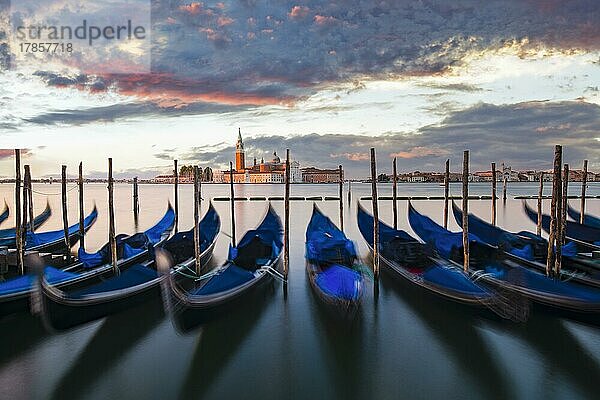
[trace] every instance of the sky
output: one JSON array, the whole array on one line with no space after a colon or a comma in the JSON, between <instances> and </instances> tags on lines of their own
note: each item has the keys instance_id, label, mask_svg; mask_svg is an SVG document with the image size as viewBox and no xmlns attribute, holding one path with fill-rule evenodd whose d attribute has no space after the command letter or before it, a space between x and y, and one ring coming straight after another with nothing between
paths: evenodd
<instances>
[{"instance_id":1,"label":"sky","mask_svg":"<svg viewBox=\"0 0 600 400\"><path fill-rule=\"evenodd\" d=\"M35 176L59 175L62 163L74 174L79 161L83 161L87 176L105 177L108 157L113 157L117 177L149 177L169 171L175 158L182 164L197 164L222 170L232 158L239 127L245 140L246 158L270 159L274 150L283 155L287 147L302 166L333 167L342 164L350 177L365 177L369 174L368 148L376 147L379 170L389 171L393 157L397 157L399 171L441 171L447 157L458 172L463 150L470 149L472 170L489 170L489 162L505 163L519 169L549 169L555 144L563 144L565 161L578 169L586 157L592 170L600 171L600 13L600 3L594 0L382 1L271 1L249 0L189 2L174 0L105 0L92 3L80 0L0 1L0 176L13 176L14 160L10 149L20 147ZM125 15L148 28L145 40L82 46L71 57L54 56L50 61L21 54L13 36L16 22L27 25L39 20L73 24L83 18L108 24ZM130 11L116 4L125 1Z\"/></svg>"}]
</instances>

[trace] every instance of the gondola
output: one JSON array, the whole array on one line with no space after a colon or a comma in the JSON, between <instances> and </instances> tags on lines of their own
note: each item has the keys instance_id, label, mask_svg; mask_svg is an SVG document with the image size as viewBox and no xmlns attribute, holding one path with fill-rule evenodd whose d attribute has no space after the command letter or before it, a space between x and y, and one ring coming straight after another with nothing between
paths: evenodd
<instances>
[{"instance_id":1,"label":"gondola","mask_svg":"<svg viewBox=\"0 0 600 400\"><path fill-rule=\"evenodd\" d=\"M178 330L182 332L186 332L214 317L243 299L248 299L252 292L272 281L273 275L278 275L276 265L281 256L283 245L283 229L280 219L270 204L268 210L259 226L252 230L247 231L235 247L230 246L227 260L223 265L200 277L188 273L184 274L180 273L167 274L167 278L162 285L164 302L167 313ZM176 267L176 271L180 271L182 267L187 268L186 264ZM188 265L194 265L193 259Z\"/></svg>"},{"instance_id":2,"label":"gondola","mask_svg":"<svg viewBox=\"0 0 600 400\"><path fill-rule=\"evenodd\" d=\"M585 214L584 217L584 225L592 227L598 229L600 229L600 218L593 216L594 215ZM574 221L579 222L581 216L580 212L576 210L569 205L567 205L567 210L568 214Z\"/></svg>"},{"instance_id":3,"label":"gondola","mask_svg":"<svg viewBox=\"0 0 600 400\"><path fill-rule=\"evenodd\" d=\"M311 287L319 299L323 303L337 315L347 319L353 317L359 307L364 285L363 277L359 269L357 252L354 243L326 216L313 203L313 212L306 231L306 250L305 254L306 262L306 270Z\"/></svg>"},{"instance_id":4,"label":"gondola","mask_svg":"<svg viewBox=\"0 0 600 400\"><path fill-rule=\"evenodd\" d=\"M16 228L12 228L0 230L0 246L7 246L10 248L15 248L16 246L15 239L16 241ZM45 209L37 216L34 219L34 230L38 228L42 225L48 220L52 213L49 203L47 202Z\"/></svg>"},{"instance_id":5,"label":"gondola","mask_svg":"<svg viewBox=\"0 0 600 400\"><path fill-rule=\"evenodd\" d=\"M27 250L51 253L63 253L67 251L80 240L81 236L78 223L68 227L68 236L69 246L67 249L65 242L64 229L38 233L27 231L25 237L25 249ZM98 214L95 204L92 212L86 217L85 217L83 222L84 228L84 234L88 231L95 222Z\"/></svg>"},{"instance_id":6,"label":"gondola","mask_svg":"<svg viewBox=\"0 0 600 400\"><path fill-rule=\"evenodd\" d=\"M581 244L588 244L597 249L600 245L600 228L596 228L591 226L579 224L578 222L570 221L566 221L566 237L571 240ZM526 201L523 201L523 207L529 219L537 224L537 212L530 208ZM550 215L542 214L542 227L546 233L550 231Z\"/></svg>"},{"instance_id":7,"label":"gondola","mask_svg":"<svg viewBox=\"0 0 600 400\"><path fill-rule=\"evenodd\" d=\"M5 200L4 204L4 208L2 212L1 214L0 212L0 224L6 220L9 216L9 209L7 204Z\"/></svg>"},{"instance_id":8,"label":"gondola","mask_svg":"<svg viewBox=\"0 0 600 400\"><path fill-rule=\"evenodd\" d=\"M87 254L80 248L79 253L79 259L69 265L62 268L57 268L53 266L45 266L44 271L47 282L61 289L76 289L95 282L112 275L113 271L108 243L97 253ZM140 241L130 242L130 249L126 251L121 243L118 247L118 254L119 258L117 264L119 268L124 268L147 258L149 247L159 244L168 237L172 229L174 218L173 210L170 206L166 214L157 224L143 233L133 235L138 237L142 236L152 238L140 245ZM13 313L27 311L29 307L29 302L35 279L35 271L26 271L27 275L11 277L0 283L0 317ZM103 253L103 257L97 256Z\"/></svg>"},{"instance_id":9,"label":"gondola","mask_svg":"<svg viewBox=\"0 0 600 400\"><path fill-rule=\"evenodd\" d=\"M600 325L600 290L574 283L557 280L548 277L506 257L502 252L486 243L473 233L469 233L470 259L470 268L468 272L472 278L497 290L530 302L539 309L569 318L596 325ZM451 232L437 224L429 218L417 212L409 201L408 213L409 222L413 230L419 237L430 245L441 255L458 263L463 263L462 232Z\"/></svg>"},{"instance_id":10,"label":"gondola","mask_svg":"<svg viewBox=\"0 0 600 400\"><path fill-rule=\"evenodd\" d=\"M548 247L548 242L540 236L526 231L515 233L508 232L498 227L488 223L469 213L468 220L469 231L473 233L484 242L499 249L507 257L538 271L545 272ZM571 281L594 287L600 288L600 264L595 262L589 257L579 256L577 250L577 244L572 241L562 247L562 259L561 280ZM458 225L462 228L462 212L454 202L452 202L453 215Z\"/></svg>"},{"instance_id":11,"label":"gondola","mask_svg":"<svg viewBox=\"0 0 600 400\"><path fill-rule=\"evenodd\" d=\"M419 288L432 295L456 302L478 307L483 309L497 304L496 295L493 291L473 281L470 276L455 264L435 255L422 243L404 231L394 229L379 220L380 258L383 262L384 270L401 281L406 282ZM373 251L373 218L359 203L357 217L359 229L370 250Z\"/></svg>"},{"instance_id":12,"label":"gondola","mask_svg":"<svg viewBox=\"0 0 600 400\"><path fill-rule=\"evenodd\" d=\"M40 294L40 313L45 326L50 330L57 331L68 329L124 310L145 302L160 295L160 282L163 278L155 268L154 256L146 261L121 268L119 273L99 283L72 290L64 290L49 283L47 279L42 279L38 286ZM220 225L220 220L212 205L200 223L204 239L201 244L202 259L207 262L212 253ZM193 231L179 233L163 243L158 243L156 247L164 246L168 248L174 246L184 253L193 252ZM169 223L168 231L170 232L174 223L174 214L169 206L168 221L162 220L164 224Z\"/></svg>"}]
</instances>

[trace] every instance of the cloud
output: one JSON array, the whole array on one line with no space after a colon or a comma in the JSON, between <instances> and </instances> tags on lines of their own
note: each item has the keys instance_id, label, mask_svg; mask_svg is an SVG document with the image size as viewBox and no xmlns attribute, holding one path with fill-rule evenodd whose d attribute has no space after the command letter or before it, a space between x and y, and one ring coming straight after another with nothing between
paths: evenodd
<instances>
[{"instance_id":1,"label":"cloud","mask_svg":"<svg viewBox=\"0 0 600 400\"><path fill-rule=\"evenodd\" d=\"M152 75L145 77L124 75L108 77L119 91L158 103L183 106L198 101L214 101L241 104L290 104L313 94L326 84L350 81L364 77L386 78L390 76L423 75L438 75L463 64L472 55L503 48L512 48L526 58L528 49L538 48L563 50L569 52L575 49L600 50L600 4L593 0L575 0L567 2L550 2L543 0L492 2L475 2L468 0L415 2L411 0L386 1L382 0L351 0L343 4L321 0L310 0L300 5L293 1L261 2L248 0L223 2L215 5L201 2L155 2L153 9ZM478 90L467 85L450 85L445 89L468 91Z\"/></svg>"},{"instance_id":2,"label":"cloud","mask_svg":"<svg viewBox=\"0 0 600 400\"><path fill-rule=\"evenodd\" d=\"M15 154L15 150L13 149L0 149L0 160L9 159L14 158ZM21 157L26 157L32 154L30 149L21 149Z\"/></svg>"},{"instance_id":3,"label":"cloud","mask_svg":"<svg viewBox=\"0 0 600 400\"><path fill-rule=\"evenodd\" d=\"M462 153L466 148L471 151L471 170L489 169L489 162L506 162L517 168L550 168L553 157L553 145L563 144L565 161L576 166L585 158L592 160L600 159L600 135L596 129L600 124L600 106L583 102L569 101L565 102L531 102L503 105L479 104L464 110L454 112L439 124L424 127L414 132L389 132L380 136L315 134L286 137L278 136L259 136L245 139L246 157L269 160L274 149L281 153L288 147L293 158L299 160L303 167L310 166L334 168L341 162L351 177L364 177L368 175L370 147L376 147L379 171L390 171L391 157L398 157L398 168L404 171L424 170L441 171L446 158L450 158L453 170L458 170L462 162ZM192 160L223 169L234 156L235 146L222 143L216 146L193 147L190 152L171 149L165 153L164 159L173 159L176 153L180 159ZM600 168L600 162L592 161L593 168ZM538 133L540 127L555 127Z\"/></svg>"},{"instance_id":4,"label":"cloud","mask_svg":"<svg viewBox=\"0 0 600 400\"><path fill-rule=\"evenodd\" d=\"M390 154L390 157L395 157L403 159L423 158L429 156L444 156L449 154L448 150L437 148L432 148L420 146L412 147L409 151L402 151L395 153Z\"/></svg>"},{"instance_id":5,"label":"cloud","mask_svg":"<svg viewBox=\"0 0 600 400\"><path fill-rule=\"evenodd\" d=\"M287 14L290 19L297 20L302 19L308 16L310 10L308 7L304 6L299 6L297 5L292 7L291 11Z\"/></svg>"},{"instance_id":6,"label":"cloud","mask_svg":"<svg viewBox=\"0 0 600 400\"><path fill-rule=\"evenodd\" d=\"M60 124L77 125L81 125L102 122L112 122L120 120L143 118L161 116L167 116L172 117L186 115L194 115L233 112L243 111L249 109L249 107L240 105L229 105L218 103L208 103L197 102L182 108L174 106L159 106L153 102L145 101L147 102L121 103L105 106L86 108L70 109L52 112L43 113L31 118L24 119L26 122L43 125L56 125Z\"/></svg>"}]
</instances>

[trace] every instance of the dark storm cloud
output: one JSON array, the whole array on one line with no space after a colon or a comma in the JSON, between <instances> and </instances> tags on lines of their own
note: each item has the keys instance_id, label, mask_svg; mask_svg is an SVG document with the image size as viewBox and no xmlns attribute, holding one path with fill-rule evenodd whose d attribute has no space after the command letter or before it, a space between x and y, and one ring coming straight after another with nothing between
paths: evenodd
<instances>
[{"instance_id":1,"label":"dark storm cloud","mask_svg":"<svg viewBox=\"0 0 600 400\"><path fill-rule=\"evenodd\" d=\"M96 83L97 91L113 86L122 93L141 97L166 107L174 105L181 107L198 102L218 102L228 104L290 104L315 92L323 84L353 81L365 76L383 78L391 76L440 74L463 62L464 57L471 52L498 48L515 42L526 48L539 46L568 50L575 48L600 49L600 3L594 0L511 0L507 1L443 0L416 1L410 0L352 0L344 2L313 0L301 2L285 0L272 2L258 0L246 1L201 2L154 0L152 17L152 74L106 76ZM70 78L56 76L47 82L54 85L74 85ZM451 85L445 89L471 91L479 89L466 85Z\"/></svg>"},{"instance_id":2,"label":"dark storm cloud","mask_svg":"<svg viewBox=\"0 0 600 400\"><path fill-rule=\"evenodd\" d=\"M81 125L102 122L113 122L119 120L157 116L172 116L193 115L234 112L247 110L250 107L240 106L234 106L212 103L196 103L187 107L181 108L172 106L168 107L161 107L152 102L145 102L141 103L126 103L107 106L77 109L65 110L44 113L28 119L23 120L27 122L44 125L54 125L58 124Z\"/></svg>"},{"instance_id":3,"label":"dark storm cloud","mask_svg":"<svg viewBox=\"0 0 600 400\"><path fill-rule=\"evenodd\" d=\"M391 132L377 137L354 135L313 134L286 138L279 136L262 136L245 139L247 164L255 157L270 160L275 149L281 157L287 147L291 149L292 157L302 162L303 166L335 167L340 163L353 176L362 177L368 174L369 147L376 147L379 167L383 171L389 171L393 155L398 158L398 165L401 170L441 170L445 159L450 157L454 170L461 163L463 149L471 150L472 170L487 169L491 161L511 163L515 168L550 168L554 144L563 144L565 161L577 167L583 158L589 158L595 168L600 168L600 164L593 160L600 160L600 143L597 139L600 135L597 129L600 124L600 106L581 102L528 102L510 105L479 104L465 110L453 113L439 124L425 127L414 133ZM214 147L206 146L179 154L181 158L224 167L233 159L235 147L220 145ZM174 157L171 150L169 160Z\"/></svg>"},{"instance_id":4,"label":"dark storm cloud","mask_svg":"<svg viewBox=\"0 0 600 400\"><path fill-rule=\"evenodd\" d=\"M209 90L191 86L190 93L221 91L236 96L251 90L258 96L264 95L256 89L271 88L267 97L284 101L311 93L315 86L325 82L334 82L364 75L385 77L389 74L437 74L459 63L468 51L500 47L515 40L527 39L530 46L542 45L562 49L578 48L595 49L600 48L600 4L592 0L564 2L543 0L515 1L391 1L354 0L342 3L316 0L299 3L295 1L264 2L260 1L245 2L231 1L216 4L211 2L171 2L171 8L158 1L154 11L154 36L158 43L153 54L154 71L211 83ZM454 90L478 90L465 85L446 88Z\"/></svg>"}]
</instances>

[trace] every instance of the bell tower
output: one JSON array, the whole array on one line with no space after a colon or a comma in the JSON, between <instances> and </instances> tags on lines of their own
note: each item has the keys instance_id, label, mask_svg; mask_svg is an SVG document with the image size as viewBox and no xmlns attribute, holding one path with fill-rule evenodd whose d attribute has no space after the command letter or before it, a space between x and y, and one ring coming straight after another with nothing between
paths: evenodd
<instances>
[{"instance_id":1,"label":"bell tower","mask_svg":"<svg viewBox=\"0 0 600 400\"><path fill-rule=\"evenodd\" d=\"M239 127L238 132L238 137L236 145L236 171L244 171L245 169L245 153L241 134L241 130Z\"/></svg>"}]
</instances>

